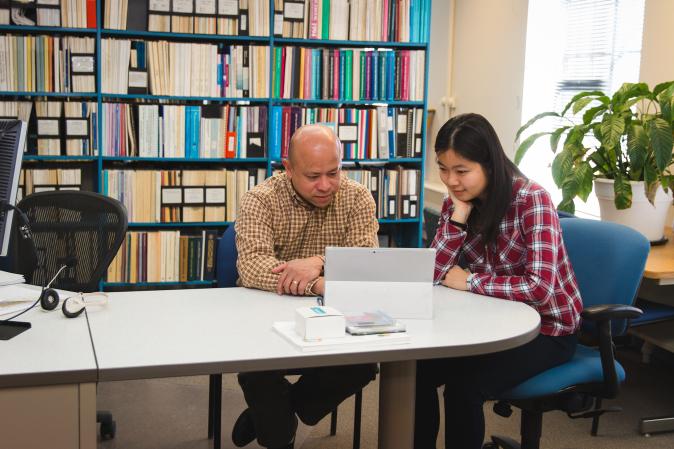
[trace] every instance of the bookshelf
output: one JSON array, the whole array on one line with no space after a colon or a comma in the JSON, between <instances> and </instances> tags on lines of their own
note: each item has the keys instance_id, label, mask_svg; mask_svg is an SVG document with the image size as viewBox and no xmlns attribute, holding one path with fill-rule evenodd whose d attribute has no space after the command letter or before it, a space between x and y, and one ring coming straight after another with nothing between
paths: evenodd
<instances>
[{"instance_id":1,"label":"bookshelf","mask_svg":"<svg viewBox=\"0 0 674 449\"><path fill-rule=\"evenodd\" d=\"M284 16L287 4L282 0L249 0L249 5L254 4L258 24L249 29L250 35L207 34L191 32L147 31L150 4L171 6L173 1L128 1L128 29L114 29L105 26L105 12L112 6L123 3L109 0L59 0L65 2L85 4L92 15L95 8L95 28L0 24L0 36L31 37L36 40L61 42L67 37L93 39L94 51L90 59L95 89L83 92L73 92L71 83L68 89L37 90L35 85L31 89L6 88L0 71L0 117L8 116L1 107L2 103L33 102L29 125L29 147L24 159L24 168L34 170L81 169L82 187L104 193L110 193L106 180L112 172L180 172L182 176L195 174L186 172L218 170L240 174L227 179L227 189L232 181L242 191L252 187L254 174L257 182L281 168L283 150L287 143L282 134L284 109L294 113L298 124L325 121L318 119L328 117L339 129L349 126L358 131L358 138L350 143L352 154L344 159L344 170L354 179L369 183L379 205L381 243L396 246L422 246L423 181L424 177L426 132L427 98L430 12L431 0L407 0L400 2L385 0L349 0L353 10L347 23L332 19L323 7L338 11L350 3L345 0L304 0L304 22ZM372 89L380 80L383 86L403 84L402 76L415 76L416 94L398 92L392 97L383 93L362 98L356 92L357 86L346 87L339 76L346 77L348 72L335 73L334 95L314 91L312 95L276 95L274 85L290 73L292 78L308 74L293 73L291 68L281 74L276 67L275 58L278 54L313 55L335 55L335 65L342 54L364 54L365 61L388 57L398 65L381 68L381 79L373 71L368 85ZM205 111L218 117L229 117L222 110L235 111L235 126L241 126L240 117L252 108L259 112L254 121L259 127L241 142L243 132L236 128L236 151L221 155L208 153L209 158L200 152L206 145L202 135L197 153L179 143L179 154L171 154L176 148L167 149L159 145L152 154L140 154L140 144L149 140L140 136L141 130L150 129L139 124L139 108L147 118L155 112L154 105L163 112L174 105L179 124L183 114L198 114L200 134L204 128ZM238 69L233 55L240 48L248 48L247 58L254 50L268 58L262 68L251 69L248 83L256 83L258 94L231 90L226 95L222 86L210 86L201 78L207 70L194 70L190 73L183 72L184 78L204 87L195 95L189 86L179 91L154 92L149 50L160 47L184 56L195 50L203 50L202 62L207 60L206 51L217 52L218 58L223 54L231 55L229 68ZM36 102L88 103L81 118L89 121L88 136L78 136L89 141L79 155L67 150L70 140L65 138L67 117L59 113L59 131L60 147L57 154L45 154L38 141L46 142L45 137L37 132ZM218 220L165 222L161 219L130 221L129 232L139 239L140 248L144 248L148 233L179 233L195 240L201 234L205 245L206 233L220 233L233 224L235 216L226 211ZM103 49L127 41L133 52L130 67L121 73L135 70L133 58L138 58L139 47L148 59L138 68L145 71L148 79L146 90L127 92L125 84L120 91L109 87L110 72L117 69L118 61L106 60ZM118 278L102 283L101 288L107 290L120 290L134 288L169 288L177 286L200 287L212 285L212 281L199 279L181 280L176 277L183 268L174 270L173 277L158 281L135 276L133 281ZM416 182L410 176L411 190L414 212L401 213L404 206L396 204L393 213L386 213L387 200L393 198L402 202L403 196L390 186L391 176L415 170ZM375 37L362 17L355 19L357 8L374 8L392 13L401 4L410 14L397 21L389 20L383 14L376 17L381 33ZM407 154L395 153L401 146L389 139L399 139L401 133L397 115L399 111L415 111L410 116L415 128L407 128L409 148ZM335 67L315 63L310 67L317 86L325 84ZM116 122L119 126L111 131L108 110L116 107L127 108L131 127L120 126L125 119L121 114ZM124 145L114 144L124 152L110 152L110 141L104 139L111 134L124 140L123 128L132 136ZM404 73L399 65L413 53L419 55L418 70L408 67ZM376 149L374 134L388 126L389 148L382 144L383 139L377 139ZM208 1L197 0L197 7L230 3L222 0ZM262 142L261 154L247 154L246 150L254 147L253 142ZM270 12L264 32L259 25L264 22L259 16L266 7ZM228 27L235 26L232 16L203 16L231 22ZM218 144L226 141L230 123L226 123ZM409 19L413 32L402 29L401 23ZM177 13L177 22L184 23L189 14ZM321 14L316 25L312 23L316 7ZM123 28L118 13L112 27ZM162 248L162 258L179 246L177 242L174 249ZM378 112L394 114L393 118L376 117ZM286 14L297 14L298 2L293 1L294 9ZM123 58L128 58L125 42L121 51ZM139 18L138 7L144 10L145 18ZM131 140L136 147L127 152ZM274 26L283 23L283 32ZM157 14L172 15L171 10ZM189 186L182 186L184 196ZM172 187L159 183L162 189ZM389 198L383 190L392 191ZM352 115L339 115L348 110ZM51 117L39 117L52 122ZM205 210L207 203L200 203ZM0 56L3 48L0 40ZM366 85L360 93L366 93ZM3 58L11 57L5 52ZM218 71L216 79L223 74ZM182 70L178 65L173 70ZM319 38L307 37L312 34Z\"/></svg>"}]
</instances>

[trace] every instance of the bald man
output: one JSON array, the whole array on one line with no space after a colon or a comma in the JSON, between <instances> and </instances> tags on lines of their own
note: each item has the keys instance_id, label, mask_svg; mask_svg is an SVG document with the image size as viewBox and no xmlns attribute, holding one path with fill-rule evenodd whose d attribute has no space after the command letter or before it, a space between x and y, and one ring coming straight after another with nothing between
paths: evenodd
<instances>
[{"instance_id":1,"label":"bald man","mask_svg":"<svg viewBox=\"0 0 674 449\"><path fill-rule=\"evenodd\" d=\"M373 197L367 188L341 175L341 144L331 128L320 125L307 125L298 129L291 139L288 157L283 162L286 172L270 178L244 195L235 225L238 255L237 266L242 286L276 292L280 295L322 295L324 291L323 268L325 246L376 247L378 225ZM307 369L295 384L290 384L284 371L241 373L238 378L248 405L235 424L231 437L236 446L243 447L256 438L261 446L269 448L292 448L298 419L309 425L316 424L342 401L364 387L376 376L376 365L362 365Z\"/></svg>"}]
</instances>

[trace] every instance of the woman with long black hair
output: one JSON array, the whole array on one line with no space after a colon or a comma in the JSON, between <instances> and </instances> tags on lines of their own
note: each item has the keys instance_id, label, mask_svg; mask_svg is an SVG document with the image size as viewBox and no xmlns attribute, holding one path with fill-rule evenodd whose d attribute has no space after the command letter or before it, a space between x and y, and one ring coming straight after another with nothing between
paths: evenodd
<instances>
[{"instance_id":1,"label":"woman with long black hair","mask_svg":"<svg viewBox=\"0 0 674 449\"><path fill-rule=\"evenodd\" d=\"M483 402L545 370L568 361L575 351L582 304L575 276L564 246L558 216L548 193L539 185L527 179L507 157L491 124L480 114L465 114L449 119L438 132L435 147L440 176L449 193L443 204L439 225L431 247L436 248L435 281L447 287L527 304L541 315L541 333L532 341L520 347L498 353L469 357L419 361L417 370L415 449L435 448L439 425L439 403L437 388L444 385L445 448L480 449L484 439Z\"/></svg>"}]
</instances>

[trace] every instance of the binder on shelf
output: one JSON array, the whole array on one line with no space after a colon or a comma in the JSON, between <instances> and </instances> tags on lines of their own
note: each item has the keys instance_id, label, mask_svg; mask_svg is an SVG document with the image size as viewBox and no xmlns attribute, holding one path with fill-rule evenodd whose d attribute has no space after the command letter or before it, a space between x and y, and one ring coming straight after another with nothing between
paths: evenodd
<instances>
[{"instance_id":1,"label":"binder on shelf","mask_svg":"<svg viewBox=\"0 0 674 449\"><path fill-rule=\"evenodd\" d=\"M10 23L10 4L9 0L0 0L0 25L9 25Z\"/></svg>"},{"instance_id":2,"label":"binder on shelf","mask_svg":"<svg viewBox=\"0 0 674 449\"><path fill-rule=\"evenodd\" d=\"M146 29L149 31L164 32L171 32L171 0L148 0L147 13L147 25Z\"/></svg>"},{"instance_id":3,"label":"binder on shelf","mask_svg":"<svg viewBox=\"0 0 674 449\"><path fill-rule=\"evenodd\" d=\"M194 33L194 22L193 18L194 12L194 0L171 0L171 32L178 33Z\"/></svg>"}]
</instances>

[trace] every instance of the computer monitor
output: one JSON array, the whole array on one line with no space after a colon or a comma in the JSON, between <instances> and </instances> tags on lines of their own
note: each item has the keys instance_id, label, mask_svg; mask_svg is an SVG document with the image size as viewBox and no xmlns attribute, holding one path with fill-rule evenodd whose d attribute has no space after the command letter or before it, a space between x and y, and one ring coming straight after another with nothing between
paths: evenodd
<instances>
[{"instance_id":1,"label":"computer monitor","mask_svg":"<svg viewBox=\"0 0 674 449\"><path fill-rule=\"evenodd\" d=\"M26 122L18 120L0 120L0 240L0 256L7 256L12 227L12 222L14 214L13 210L4 208L8 204L14 206L17 196L17 191L19 182L22 159L26 143Z\"/></svg>"}]
</instances>

